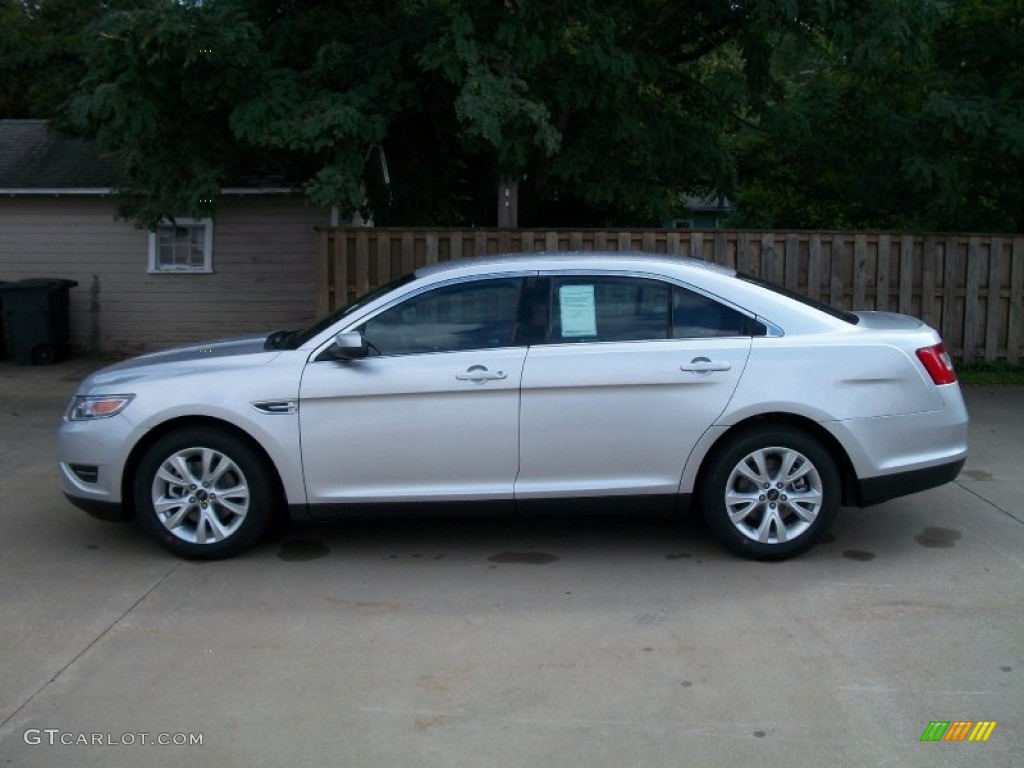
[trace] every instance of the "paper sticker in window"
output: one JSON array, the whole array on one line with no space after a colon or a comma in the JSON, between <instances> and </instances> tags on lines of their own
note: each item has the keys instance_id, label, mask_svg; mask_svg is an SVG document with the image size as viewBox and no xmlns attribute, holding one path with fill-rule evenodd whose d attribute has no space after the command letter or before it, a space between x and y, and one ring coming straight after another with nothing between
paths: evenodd
<instances>
[{"instance_id":1,"label":"paper sticker in window","mask_svg":"<svg viewBox=\"0 0 1024 768\"><path fill-rule=\"evenodd\" d=\"M592 337L597 335L596 317L595 294L593 285L568 285L559 287L559 295L561 330L561 337L566 338Z\"/></svg>"}]
</instances>

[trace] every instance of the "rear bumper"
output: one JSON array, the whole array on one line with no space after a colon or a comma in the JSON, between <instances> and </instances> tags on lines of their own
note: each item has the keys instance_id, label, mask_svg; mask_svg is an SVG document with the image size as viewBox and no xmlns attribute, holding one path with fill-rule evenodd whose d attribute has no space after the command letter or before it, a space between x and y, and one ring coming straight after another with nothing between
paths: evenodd
<instances>
[{"instance_id":1,"label":"rear bumper","mask_svg":"<svg viewBox=\"0 0 1024 768\"><path fill-rule=\"evenodd\" d=\"M847 453L851 471L843 502L859 506L867 506L941 485L956 479L968 456L968 415L958 385L953 384L935 388L943 398L943 407L936 410L885 417L865 418L823 423Z\"/></svg>"},{"instance_id":2,"label":"rear bumper","mask_svg":"<svg viewBox=\"0 0 1024 768\"><path fill-rule=\"evenodd\" d=\"M862 479L857 482L856 497L857 506L864 507L881 503L891 499L936 487L952 481L957 477L967 459L962 458L951 462L925 468L895 473L878 477Z\"/></svg>"}]
</instances>

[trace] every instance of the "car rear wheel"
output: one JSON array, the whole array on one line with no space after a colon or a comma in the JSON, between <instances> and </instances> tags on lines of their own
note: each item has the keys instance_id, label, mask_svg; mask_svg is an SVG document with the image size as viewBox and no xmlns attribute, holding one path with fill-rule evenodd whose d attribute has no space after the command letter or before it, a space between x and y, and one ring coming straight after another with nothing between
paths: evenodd
<instances>
[{"instance_id":1,"label":"car rear wheel","mask_svg":"<svg viewBox=\"0 0 1024 768\"><path fill-rule=\"evenodd\" d=\"M229 434L211 428L197 427L172 432L158 439L144 454L135 477L134 498L140 522L167 550L182 556L203 559L228 558L256 543L271 521L273 489L265 463L261 456L243 441Z\"/></svg>"},{"instance_id":2,"label":"car rear wheel","mask_svg":"<svg viewBox=\"0 0 1024 768\"><path fill-rule=\"evenodd\" d=\"M842 484L835 461L819 441L801 431L786 427L756 429L736 436L714 457L714 463L701 488L703 515L711 531L727 548L745 557L761 560L780 560L806 551L830 528L838 511Z\"/></svg>"}]
</instances>

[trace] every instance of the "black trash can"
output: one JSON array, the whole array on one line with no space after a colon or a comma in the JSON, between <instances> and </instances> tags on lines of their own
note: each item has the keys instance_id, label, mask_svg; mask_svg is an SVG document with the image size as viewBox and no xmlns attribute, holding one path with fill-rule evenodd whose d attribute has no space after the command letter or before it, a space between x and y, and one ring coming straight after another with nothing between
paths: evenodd
<instances>
[{"instance_id":1,"label":"black trash can","mask_svg":"<svg viewBox=\"0 0 1024 768\"><path fill-rule=\"evenodd\" d=\"M6 333L4 327L3 315L2 292L0 292L0 359L4 358L6 354ZM2 287L7 284L6 281L0 281L0 291L2 291Z\"/></svg>"},{"instance_id":2,"label":"black trash can","mask_svg":"<svg viewBox=\"0 0 1024 768\"><path fill-rule=\"evenodd\" d=\"M68 290L79 283L72 280L44 278L34 278L0 285L0 304L9 336L15 364L20 365L37 365L54 363L68 357L70 332Z\"/></svg>"}]
</instances>

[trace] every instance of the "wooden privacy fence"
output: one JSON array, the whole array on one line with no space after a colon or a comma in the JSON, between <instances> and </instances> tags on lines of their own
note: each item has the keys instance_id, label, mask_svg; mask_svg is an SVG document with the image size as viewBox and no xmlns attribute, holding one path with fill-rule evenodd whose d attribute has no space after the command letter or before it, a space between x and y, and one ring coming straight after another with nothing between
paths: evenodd
<instances>
[{"instance_id":1,"label":"wooden privacy fence","mask_svg":"<svg viewBox=\"0 0 1024 768\"><path fill-rule=\"evenodd\" d=\"M718 230L559 230L338 228L317 230L317 307L320 317L383 283L426 264L500 253L579 250L643 251L695 257L736 268L845 309L893 311L917 316L940 331L952 355L961 362L990 361L1020 362L1024 308L1024 235L917 235L881 233L728 231Z\"/></svg>"}]
</instances>

